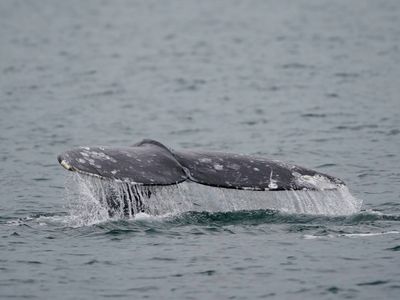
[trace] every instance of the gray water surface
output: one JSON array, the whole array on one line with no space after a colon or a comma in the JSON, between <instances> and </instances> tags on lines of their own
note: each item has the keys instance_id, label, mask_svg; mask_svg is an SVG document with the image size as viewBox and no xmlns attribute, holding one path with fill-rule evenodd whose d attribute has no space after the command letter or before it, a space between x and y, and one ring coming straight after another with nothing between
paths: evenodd
<instances>
[{"instance_id":1,"label":"gray water surface","mask_svg":"<svg viewBox=\"0 0 400 300\"><path fill-rule=\"evenodd\" d=\"M396 1L116 1L14 1L0 0L0 298L77 299L119 298L124 299L249 299L264 298L287 299L331 299L335 298L396 299L400 290L400 98L400 2ZM143 138L154 138L174 148L197 148L254 154L291 162L339 177L347 183L353 196L363 201L362 212L347 216L319 216L304 214L288 214L273 210L259 210L228 212L191 212L163 217L142 216L133 220L119 219L78 226L69 204L65 184L66 171L57 164L56 155L79 145L131 145Z\"/></svg>"}]
</instances>

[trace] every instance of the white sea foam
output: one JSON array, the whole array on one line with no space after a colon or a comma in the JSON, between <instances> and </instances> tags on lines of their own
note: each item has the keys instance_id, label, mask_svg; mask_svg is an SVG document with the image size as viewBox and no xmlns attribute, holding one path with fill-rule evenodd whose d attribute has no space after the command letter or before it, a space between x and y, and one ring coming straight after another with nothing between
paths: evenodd
<instances>
[{"instance_id":1,"label":"white sea foam","mask_svg":"<svg viewBox=\"0 0 400 300\"><path fill-rule=\"evenodd\" d=\"M388 231L386 232L365 233L359 233L345 234L341 234L338 236L355 237L364 237L377 236L391 234L399 234L400 232L398 231Z\"/></svg>"},{"instance_id":2,"label":"white sea foam","mask_svg":"<svg viewBox=\"0 0 400 300\"><path fill-rule=\"evenodd\" d=\"M344 237L356 238L359 237L369 237L385 235L394 234L400 234L400 232L398 231L389 231L385 232L381 232L363 233L351 233L339 234L333 235L335 234L321 235L303 235L303 238L306 239L323 239L327 238Z\"/></svg>"}]
</instances>

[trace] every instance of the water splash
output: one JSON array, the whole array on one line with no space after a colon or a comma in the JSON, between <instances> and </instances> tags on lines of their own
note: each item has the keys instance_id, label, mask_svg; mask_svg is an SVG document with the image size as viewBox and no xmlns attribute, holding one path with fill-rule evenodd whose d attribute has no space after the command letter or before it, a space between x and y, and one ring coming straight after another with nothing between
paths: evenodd
<instances>
[{"instance_id":1,"label":"water splash","mask_svg":"<svg viewBox=\"0 0 400 300\"><path fill-rule=\"evenodd\" d=\"M360 210L362 201L353 197L345 185L335 190L307 191L252 191L218 188L187 182L169 186L146 187L108 180L80 174L72 173L67 182L67 188L71 221L84 225L94 224L112 219L131 218L142 213L150 215L169 215L192 211L222 212L266 209L279 211L291 214L330 215L350 215L356 213ZM134 197L127 197L127 195L134 195Z\"/></svg>"},{"instance_id":2,"label":"water splash","mask_svg":"<svg viewBox=\"0 0 400 300\"><path fill-rule=\"evenodd\" d=\"M66 181L67 203L67 208L70 213L67 221L65 220L70 226L77 227L94 224L106 221L110 218L106 206L102 204L99 197L104 191L104 185L100 182L74 174L73 176L68 176Z\"/></svg>"}]
</instances>

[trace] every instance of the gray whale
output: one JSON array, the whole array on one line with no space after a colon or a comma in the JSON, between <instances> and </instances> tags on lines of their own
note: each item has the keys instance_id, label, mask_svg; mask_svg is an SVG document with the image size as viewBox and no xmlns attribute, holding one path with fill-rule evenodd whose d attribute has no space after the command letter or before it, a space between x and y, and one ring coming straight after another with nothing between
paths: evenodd
<instances>
[{"instance_id":1,"label":"gray whale","mask_svg":"<svg viewBox=\"0 0 400 300\"><path fill-rule=\"evenodd\" d=\"M333 189L344 185L343 181L335 177L302 167L278 161L249 155L195 150L186 150L176 151L168 148L159 142L152 140L146 139L130 147L81 147L64 152L58 156L59 163L66 169L88 175L134 184L147 186L158 185L173 185L187 180L206 185L224 188L265 191L294 190L311 190L320 189L311 178L319 178L327 182L326 189Z\"/></svg>"},{"instance_id":2,"label":"gray whale","mask_svg":"<svg viewBox=\"0 0 400 300\"><path fill-rule=\"evenodd\" d=\"M126 200L135 200L136 211L144 211L143 197L149 197L155 191L154 187L161 186L176 185L186 181L193 182L203 185L231 189L272 192L279 191L295 191L336 190L345 185L343 181L335 177L306 168L283 162L255 156L212 151L192 150L185 150L175 151L154 140L146 139L129 147L104 147L100 146L88 147L80 147L64 152L58 156L59 163L66 169L77 173L122 183L128 185ZM119 204L111 199L108 204L113 207Z\"/></svg>"}]
</instances>

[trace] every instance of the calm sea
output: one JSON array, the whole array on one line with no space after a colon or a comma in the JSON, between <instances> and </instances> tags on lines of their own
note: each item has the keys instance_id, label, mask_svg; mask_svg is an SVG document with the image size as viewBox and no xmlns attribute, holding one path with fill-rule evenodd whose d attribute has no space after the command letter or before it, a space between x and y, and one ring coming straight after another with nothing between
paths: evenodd
<instances>
[{"instance_id":1,"label":"calm sea","mask_svg":"<svg viewBox=\"0 0 400 300\"><path fill-rule=\"evenodd\" d=\"M327 1L323 0L275 1L42 1L0 0L0 298L75 299L255 299L259 298L284 299L398 299L400 291L400 1ZM101 220L87 223L71 206L71 195L67 172L58 165L56 157L60 152L81 145L131 145L143 138L154 138L175 149L196 148L254 154L291 162L343 178L353 196L363 201L361 212L348 216L287 213L275 210L249 210L229 212L189 212L159 217L144 215L133 219Z\"/></svg>"}]
</instances>

